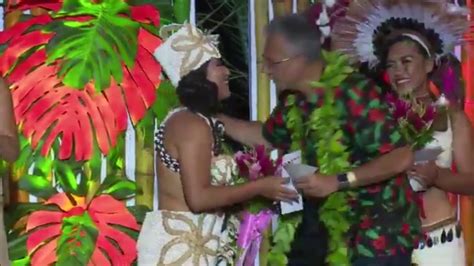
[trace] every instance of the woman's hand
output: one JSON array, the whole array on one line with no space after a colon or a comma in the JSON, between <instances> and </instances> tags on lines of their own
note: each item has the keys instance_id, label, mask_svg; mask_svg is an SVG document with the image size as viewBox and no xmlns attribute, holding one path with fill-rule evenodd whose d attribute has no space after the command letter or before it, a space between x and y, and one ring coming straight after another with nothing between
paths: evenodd
<instances>
[{"instance_id":1,"label":"woman's hand","mask_svg":"<svg viewBox=\"0 0 474 266\"><path fill-rule=\"evenodd\" d=\"M288 184L288 180L281 177L266 177L257 180L259 188L260 194L262 196L272 200L285 201L289 202L294 201L298 199L298 193L294 190L288 188L283 185Z\"/></svg>"},{"instance_id":2,"label":"woman's hand","mask_svg":"<svg viewBox=\"0 0 474 266\"><path fill-rule=\"evenodd\" d=\"M434 161L430 161L428 162L414 165L409 171L408 174L419 182L425 187L430 187L434 185L439 174L439 168Z\"/></svg>"}]
</instances>

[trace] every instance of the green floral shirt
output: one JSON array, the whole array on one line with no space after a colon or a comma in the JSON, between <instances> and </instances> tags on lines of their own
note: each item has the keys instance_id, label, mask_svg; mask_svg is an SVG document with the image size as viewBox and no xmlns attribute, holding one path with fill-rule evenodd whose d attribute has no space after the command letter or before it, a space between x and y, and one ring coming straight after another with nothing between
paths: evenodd
<instances>
[{"instance_id":1,"label":"green floral shirt","mask_svg":"<svg viewBox=\"0 0 474 266\"><path fill-rule=\"evenodd\" d=\"M354 189L349 201L351 205L351 221L353 225L348 233L348 244L351 257L371 257L403 254L411 251L417 243L421 233L418 205L419 201L418 197L411 189L406 174L400 174L384 182L360 188ZM397 123L391 116L387 106L383 101L381 89L373 84L360 74L353 74L346 79L336 91L336 105L340 115L340 121L344 134L343 140L350 153L353 168L365 163L406 144L399 132ZM276 147L287 152L291 143L291 133L285 123L290 108L284 96L264 125L263 133L265 138ZM305 132L308 131L309 116L314 109L322 105L322 90L315 89L313 96L309 99L299 96L297 103L304 117ZM304 138L302 145L306 163L317 166L316 157L314 146L318 139Z\"/></svg>"}]
</instances>

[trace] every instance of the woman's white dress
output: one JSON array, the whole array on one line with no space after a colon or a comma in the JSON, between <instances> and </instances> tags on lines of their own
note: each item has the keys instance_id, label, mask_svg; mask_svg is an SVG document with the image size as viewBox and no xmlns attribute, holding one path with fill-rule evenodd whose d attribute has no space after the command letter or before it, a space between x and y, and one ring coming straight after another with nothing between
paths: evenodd
<instances>
[{"instance_id":1,"label":"woman's white dress","mask_svg":"<svg viewBox=\"0 0 474 266\"><path fill-rule=\"evenodd\" d=\"M138 252L138 265L151 266L151 265L168 266L188 265L193 266L217 265L219 258L225 257L225 253L230 251L227 247L229 239L228 238L229 225L225 226L225 218L223 214L209 213L196 214L191 212L184 212L161 210L158 210L147 213L143 224L141 230L137 244ZM237 170L235 160L230 156L224 155L214 156L211 165L211 183L214 185L228 185L232 183L233 177ZM182 109L178 109L170 113L169 117ZM165 120L162 125L167 121Z\"/></svg>"},{"instance_id":2,"label":"woman's white dress","mask_svg":"<svg viewBox=\"0 0 474 266\"><path fill-rule=\"evenodd\" d=\"M465 254L464 243L461 228L458 222L453 222L453 223L443 226L427 233L427 240L420 243L418 248L414 250L413 257L413 263L422 266L465 266ZM447 130L443 132L434 132L434 140L426 147L433 147L440 146L444 150L438 157L436 163L439 167L446 168L450 168L452 163L452 143L453 135L450 123L448 122L449 125Z\"/></svg>"}]
</instances>

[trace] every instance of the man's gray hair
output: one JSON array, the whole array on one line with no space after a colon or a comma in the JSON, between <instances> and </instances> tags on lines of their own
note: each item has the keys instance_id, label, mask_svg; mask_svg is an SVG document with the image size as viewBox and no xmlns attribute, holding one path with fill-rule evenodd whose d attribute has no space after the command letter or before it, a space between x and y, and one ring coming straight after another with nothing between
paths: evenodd
<instances>
[{"instance_id":1,"label":"man's gray hair","mask_svg":"<svg viewBox=\"0 0 474 266\"><path fill-rule=\"evenodd\" d=\"M268 35L277 34L281 34L296 51L300 55L304 56L307 60L311 62L319 60L321 57L321 34L317 26L311 24L305 16L298 14L294 14L290 15L284 16L274 18L269 24L266 29Z\"/></svg>"}]
</instances>

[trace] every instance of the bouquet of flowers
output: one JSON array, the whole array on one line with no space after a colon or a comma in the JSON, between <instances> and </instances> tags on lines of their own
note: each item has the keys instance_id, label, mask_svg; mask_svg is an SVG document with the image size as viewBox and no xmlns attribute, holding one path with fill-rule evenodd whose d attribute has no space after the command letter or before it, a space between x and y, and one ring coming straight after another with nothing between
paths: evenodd
<instances>
[{"instance_id":1,"label":"bouquet of flowers","mask_svg":"<svg viewBox=\"0 0 474 266\"><path fill-rule=\"evenodd\" d=\"M237 244L240 250L237 260L237 265L253 265L258 252L259 252L265 230L270 226L273 212L271 209L273 203L268 200L259 198L249 202L241 217L240 227L238 233ZM255 149L245 152L240 151L235 154L235 158L240 174L246 182L251 182L260 178L264 178L268 176L280 176L282 167L282 159L272 160L263 145L255 146Z\"/></svg>"},{"instance_id":2,"label":"bouquet of flowers","mask_svg":"<svg viewBox=\"0 0 474 266\"><path fill-rule=\"evenodd\" d=\"M386 99L390 106L393 115L399 125L404 138L416 149L422 148L433 139L433 130L431 126L436 115L437 111L435 105L426 105L409 96L403 97L398 97L393 94L389 94Z\"/></svg>"}]
</instances>

